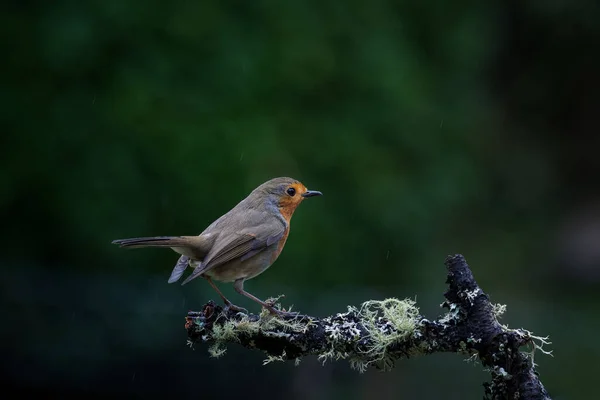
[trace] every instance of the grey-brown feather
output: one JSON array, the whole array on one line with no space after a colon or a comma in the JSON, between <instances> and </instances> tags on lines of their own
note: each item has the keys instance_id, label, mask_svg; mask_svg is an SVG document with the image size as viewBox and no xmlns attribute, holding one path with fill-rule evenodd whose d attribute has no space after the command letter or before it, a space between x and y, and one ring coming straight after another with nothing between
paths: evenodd
<instances>
[{"instance_id":1,"label":"grey-brown feather","mask_svg":"<svg viewBox=\"0 0 600 400\"><path fill-rule=\"evenodd\" d=\"M235 260L246 261L269 247L276 245L283 235L287 226L285 219L280 218L264 209L272 205L266 204L259 208L247 208L243 211L237 210L244 213L245 218L240 218L236 211L237 207L246 208L243 200L237 206L206 229L203 234L213 231L219 232L218 237L215 241L214 245L203 260L201 266L197 267L182 283L182 286L199 276L215 268Z\"/></svg>"},{"instance_id":2,"label":"grey-brown feather","mask_svg":"<svg viewBox=\"0 0 600 400\"><path fill-rule=\"evenodd\" d=\"M156 237L142 237L122 239L112 241L113 244L117 244L121 247L131 247L133 248L155 246L153 247L169 247L169 243L172 243L181 237L174 236L158 236Z\"/></svg>"},{"instance_id":3,"label":"grey-brown feather","mask_svg":"<svg viewBox=\"0 0 600 400\"><path fill-rule=\"evenodd\" d=\"M158 237L146 237L123 239L115 240L111 243L120 245L120 247L132 248L155 247L165 247L170 248L180 254L185 255L193 259L202 260L209 251L212 243L209 243L198 236L160 236Z\"/></svg>"},{"instance_id":4,"label":"grey-brown feather","mask_svg":"<svg viewBox=\"0 0 600 400\"><path fill-rule=\"evenodd\" d=\"M183 255L178 259L178 260L169 278L168 283L173 283L179 280L183 274L185 270L189 265L190 257Z\"/></svg>"}]
</instances>

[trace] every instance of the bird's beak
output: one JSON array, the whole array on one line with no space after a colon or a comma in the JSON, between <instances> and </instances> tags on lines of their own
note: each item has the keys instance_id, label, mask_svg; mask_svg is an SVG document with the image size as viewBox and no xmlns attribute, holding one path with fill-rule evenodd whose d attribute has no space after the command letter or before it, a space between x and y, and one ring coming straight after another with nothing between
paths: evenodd
<instances>
[{"instance_id":1,"label":"bird's beak","mask_svg":"<svg viewBox=\"0 0 600 400\"><path fill-rule=\"evenodd\" d=\"M307 197L320 196L324 195L319 191L308 190L302 194L301 195L301 196L306 198Z\"/></svg>"}]
</instances>

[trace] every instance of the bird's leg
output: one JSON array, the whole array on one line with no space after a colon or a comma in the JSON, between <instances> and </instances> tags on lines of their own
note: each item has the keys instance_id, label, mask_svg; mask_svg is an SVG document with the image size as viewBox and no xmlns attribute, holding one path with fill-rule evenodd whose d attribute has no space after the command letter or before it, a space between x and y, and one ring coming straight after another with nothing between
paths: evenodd
<instances>
[{"instance_id":1,"label":"bird's leg","mask_svg":"<svg viewBox=\"0 0 600 400\"><path fill-rule=\"evenodd\" d=\"M203 275L201 276L206 279L212 287L215 290L225 303L226 307L235 311L248 313L249 312L245 309L241 307L237 306L232 303L225 297L212 280L209 276Z\"/></svg>"},{"instance_id":2,"label":"bird's leg","mask_svg":"<svg viewBox=\"0 0 600 400\"><path fill-rule=\"evenodd\" d=\"M267 309L270 313L279 315L288 316L297 316L299 313L281 311L275 308L273 305L259 299L253 295L244 290L243 286L244 282L244 279L239 279L234 282L234 289L239 293L258 303L263 307Z\"/></svg>"}]
</instances>

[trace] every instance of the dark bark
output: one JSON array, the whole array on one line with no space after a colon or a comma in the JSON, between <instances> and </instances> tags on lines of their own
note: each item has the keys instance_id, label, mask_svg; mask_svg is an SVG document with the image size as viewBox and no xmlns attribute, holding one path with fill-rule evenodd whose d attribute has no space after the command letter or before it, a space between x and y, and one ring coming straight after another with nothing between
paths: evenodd
<instances>
[{"instance_id":1,"label":"dark bark","mask_svg":"<svg viewBox=\"0 0 600 400\"><path fill-rule=\"evenodd\" d=\"M441 305L449 310L436 320L429 320L418 314L418 310L411 301L392 299L366 302L359 308L349 307L348 311L324 318L305 316L274 318L266 313L261 315L246 314L224 309L213 302L206 304L200 312L189 312L186 323L190 345L200 341L211 345L211 353L218 357L223 351L223 344L238 343L245 347L264 351L270 358L266 361L295 359L309 355L316 355L323 361L330 359L348 359L353 367L362 370L371 366L389 370L398 359L438 352L456 352L477 358L492 374L491 382L484 383L486 399L550 399L535 370L532 353L548 342L524 329L509 329L498 323L499 308L490 302L488 297L478 286L463 256L455 255L446 259L448 289L444 295L447 300ZM534 349L527 354L519 349L527 344Z\"/></svg>"}]
</instances>

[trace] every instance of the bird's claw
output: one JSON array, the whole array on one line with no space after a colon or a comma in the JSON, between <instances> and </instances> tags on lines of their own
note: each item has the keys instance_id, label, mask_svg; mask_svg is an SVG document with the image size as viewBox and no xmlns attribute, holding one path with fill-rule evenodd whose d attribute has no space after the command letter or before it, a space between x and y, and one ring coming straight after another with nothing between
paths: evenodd
<instances>
[{"instance_id":1,"label":"bird's claw","mask_svg":"<svg viewBox=\"0 0 600 400\"><path fill-rule=\"evenodd\" d=\"M281 298L285 298L285 294L282 294L274 298L268 299L265 302L265 303L269 309L274 308L274 307Z\"/></svg>"},{"instance_id":2,"label":"bird's claw","mask_svg":"<svg viewBox=\"0 0 600 400\"><path fill-rule=\"evenodd\" d=\"M298 318L304 318L305 316L300 314L299 312L295 312L285 311L279 310L273 307L267 309L273 314L281 317Z\"/></svg>"},{"instance_id":3,"label":"bird's claw","mask_svg":"<svg viewBox=\"0 0 600 400\"><path fill-rule=\"evenodd\" d=\"M294 318L300 316L300 313L298 312L290 312L280 311L279 310L278 315L288 317L292 317Z\"/></svg>"},{"instance_id":4,"label":"bird's claw","mask_svg":"<svg viewBox=\"0 0 600 400\"><path fill-rule=\"evenodd\" d=\"M227 313L231 310L238 312L242 312L243 313L248 314L248 310L242 307L237 306L231 303L227 304L226 303L223 309L224 312Z\"/></svg>"}]
</instances>

